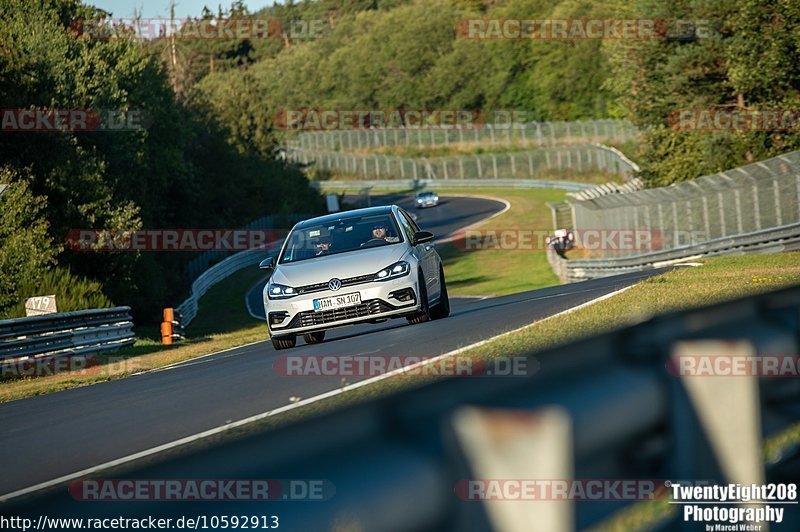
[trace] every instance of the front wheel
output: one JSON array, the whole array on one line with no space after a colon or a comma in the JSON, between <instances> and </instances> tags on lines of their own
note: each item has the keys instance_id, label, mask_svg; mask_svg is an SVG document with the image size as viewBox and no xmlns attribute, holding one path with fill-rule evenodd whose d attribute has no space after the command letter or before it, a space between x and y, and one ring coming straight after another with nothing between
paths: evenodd
<instances>
[{"instance_id":1,"label":"front wheel","mask_svg":"<svg viewBox=\"0 0 800 532\"><path fill-rule=\"evenodd\" d=\"M296 343L296 336L292 335L291 336L277 337L272 337L271 340L273 345L276 350L286 349L295 347Z\"/></svg>"},{"instance_id":2,"label":"front wheel","mask_svg":"<svg viewBox=\"0 0 800 532\"><path fill-rule=\"evenodd\" d=\"M440 300L431 310L431 318L435 320L448 317L450 313L450 304L443 270L440 265Z\"/></svg>"},{"instance_id":3,"label":"front wheel","mask_svg":"<svg viewBox=\"0 0 800 532\"><path fill-rule=\"evenodd\" d=\"M421 307L421 311L413 316L407 317L408 324L420 324L429 321L431 317L425 281L422 271L418 271L419 296Z\"/></svg>"},{"instance_id":4,"label":"front wheel","mask_svg":"<svg viewBox=\"0 0 800 532\"><path fill-rule=\"evenodd\" d=\"M323 343L325 336L325 331L319 331L315 332L307 333L303 335L304 339L307 344L314 344Z\"/></svg>"}]
</instances>

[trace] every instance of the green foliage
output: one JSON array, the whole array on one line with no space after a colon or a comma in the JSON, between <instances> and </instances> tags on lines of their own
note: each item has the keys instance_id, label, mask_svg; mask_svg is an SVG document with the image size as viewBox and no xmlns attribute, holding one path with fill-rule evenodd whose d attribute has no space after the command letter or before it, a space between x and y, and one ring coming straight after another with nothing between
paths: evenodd
<instances>
[{"instance_id":1,"label":"green foliage","mask_svg":"<svg viewBox=\"0 0 800 532\"><path fill-rule=\"evenodd\" d=\"M43 198L33 196L24 180L7 168L0 169L0 184L10 185L0 197L0 316L5 316L10 308L17 304L24 295L20 286L34 284L42 278L42 272L54 263L54 250L52 242L47 233L48 227L47 221L42 217L46 204Z\"/></svg>"},{"instance_id":2,"label":"green foliage","mask_svg":"<svg viewBox=\"0 0 800 532\"><path fill-rule=\"evenodd\" d=\"M625 116L648 131L641 156L643 178L652 186L668 184L731 168L800 148L799 132L763 131L716 132L702 131L680 131L670 127L669 118L677 110L707 109L747 111L797 109L800 102L800 68L797 61L800 42L800 5L790 0L744 0L737 2L722 0L706 0L699 2L687 0L639 0L630 7L634 16L705 21L706 33L690 39L662 40L608 44L607 51L615 74L605 84L617 95Z\"/></svg>"},{"instance_id":3,"label":"green foliage","mask_svg":"<svg viewBox=\"0 0 800 532\"><path fill-rule=\"evenodd\" d=\"M171 74L156 51L158 44L122 39L103 40L77 36L70 27L74 20L101 17L103 12L74 0L0 0L0 109L45 109L140 110L146 117L145 128L129 131L3 133L0 139L0 160L14 173L9 179L30 188L30 197L9 196L9 200L38 213L37 219L19 218L33 233L28 237L3 237L0 257L10 265L0 273L0 309L19 302L17 291L24 282L33 285L43 279L30 273L57 264L78 277L102 283L104 294L116 303L133 306L137 319L157 320L162 307L174 305L185 295L189 282L184 269L190 253L78 253L45 243L41 235L56 243L64 242L69 229L127 230L173 228L235 228L268 214L284 212L315 212L323 205L300 171L266 157L271 151L250 149L263 133L228 128L216 105L199 99L186 106L179 103ZM23 261L32 249L41 250L36 264ZM237 136L256 140L247 144L237 143ZM16 225L7 225L6 235L14 233Z\"/></svg>"},{"instance_id":4,"label":"green foliage","mask_svg":"<svg viewBox=\"0 0 800 532\"><path fill-rule=\"evenodd\" d=\"M45 295L55 295L58 311L62 312L92 308L106 308L115 306L111 300L103 294L101 282L75 276L68 268L57 267L53 269L44 270L35 282L28 281L20 283L18 291L22 297L17 304L8 310L3 317L25 317L24 298Z\"/></svg>"},{"instance_id":5,"label":"green foliage","mask_svg":"<svg viewBox=\"0 0 800 532\"><path fill-rule=\"evenodd\" d=\"M283 132L274 130L273 117L282 110L307 108L352 110L391 109L462 109L488 111L504 109L527 111L532 118L551 120L602 118L618 114L611 89L604 88L610 69L598 41L570 42L547 42L539 40L476 40L457 37L456 27L460 20L471 18L578 18L608 16L611 10L595 0L508 0L504 2L443 0L416 0L397 2L346 2L329 0L317 2L288 3L256 14L306 20L330 18L334 25L321 38L300 40L242 69L218 71L201 79L189 99L205 102L214 107L239 148L254 149L261 153L271 153L283 139Z\"/></svg>"}]
</instances>

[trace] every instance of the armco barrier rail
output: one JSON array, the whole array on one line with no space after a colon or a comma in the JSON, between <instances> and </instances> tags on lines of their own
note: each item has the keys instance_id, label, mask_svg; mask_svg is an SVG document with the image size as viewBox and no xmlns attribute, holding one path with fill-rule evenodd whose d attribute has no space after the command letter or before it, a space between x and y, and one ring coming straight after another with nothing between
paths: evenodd
<instances>
[{"instance_id":1,"label":"armco barrier rail","mask_svg":"<svg viewBox=\"0 0 800 532\"><path fill-rule=\"evenodd\" d=\"M0 362L25 357L46 357L51 358L95 354L134 344L135 336L129 307L106 308L67 312L24 318L0 320Z\"/></svg>"},{"instance_id":2,"label":"armco barrier rail","mask_svg":"<svg viewBox=\"0 0 800 532\"><path fill-rule=\"evenodd\" d=\"M605 257L564 261L554 253L550 253L550 263L564 283L646 269L695 257L730 254L765 253L800 249L800 150L759 162L666 187L631 191L606 190L602 187L569 194L567 204L550 204L555 221L569 220L564 208L571 209L570 228L578 232L627 230L647 233L660 243L661 249L643 253L640 249L605 250Z\"/></svg>"},{"instance_id":3,"label":"armco barrier rail","mask_svg":"<svg viewBox=\"0 0 800 532\"><path fill-rule=\"evenodd\" d=\"M662 490L667 480L707 484L795 482L800 474L800 446L790 437L768 454L762 453L763 441L797 426L800 398L797 379L756 376L725 377L675 372L681 357L797 355L800 349L800 286L737 301L652 318L636 325L526 356L526 367L537 369L526 376L452 378L331 411L277 429L254 422L196 444L120 468L90 474L117 479L324 479L336 488L327 498L308 502L270 501L270 509L292 530L354 529L376 531L431 530L499 530L510 532L537 530L559 531L597 529L634 530L704 530L703 524L684 520L682 504L660 504L644 507L626 523L602 526L615 512L641 503L618 495L583 502L566 497L536 502L521 500L463 500L455 486L466 480L643 480ZM63 486L25 500L13 500L1 509L13 514L60 516L173 516L197 514L241 514L258 504L249 501L185 502L167 504L158 501L85 503L74 499ZM770 532L794 532L800 528L797 505L788 504L782 522L769 524Z\"/></svg>"},{"instance_id":4,"label":"armco barrier rail","mask_svg":"<svg viewBox=\"0 0 800 532\"><path fill-rule=\"evenodd\" d=\"M192 283L190 296L174 309L180 314L182 326L187 326L196 317L198 310L198 303L201 297L213 286L235 273L247 267L256 265L281 245L281 240L266 245L264 248L260 248L242 251L230 256L211 267L202 274Z\"/></svg>"},{"instance_id":5,"label":"armco barrier rail","mask_svg":"<svg viewBox=\"0 0 800 532\"><path fill-rule=\"evenodd\" d=\"M597 259L564 259L555 254L552 250L548 250L548 257L551 265L562 282L572 282L661 267L683 261L704 257L720 255L738 255L754 253L770 253L800 250L800 223L796 223L729 237L725 237L665 250L628 257Z\"/></svg>"},{"instance_id":6,"label":"armco barrier rail","mask_svg":"<svg viewBox=\"0 0 800 532\"><path fill-rule=\"evenodd\" d=\"M750 233L770 228L800 222L800 150L752 164L668 186L641 190L628 193L614 193L589 198L585 192L569 196L568 201L573 209L574 229L578 231L586 230L623 229L657 231L665 238L664 247L676 247L688 243L680 235L694 235L694 242L701 242ZM630 255L638 254L637 250L629 250Z\"/></svg>"}]
</instances>

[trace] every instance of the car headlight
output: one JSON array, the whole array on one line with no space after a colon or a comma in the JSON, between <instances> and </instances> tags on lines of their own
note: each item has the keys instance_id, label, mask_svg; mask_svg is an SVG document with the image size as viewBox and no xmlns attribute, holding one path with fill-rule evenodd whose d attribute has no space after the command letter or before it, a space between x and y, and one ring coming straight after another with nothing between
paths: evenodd
<instances>
[{"instance_id":1,"label":"car headlight","mask_svg":"<svg viewBox=\"0 0 800 532\"><path fill-rule=\"evenodd\" d=\"M410 271L410 264L405 261L400 261L383 269L376 273L374 279L377 281L383 281L400 277L407 275Z\"/></svg>"},{"instance_id":2,"label":"car headlight","mask_svg":"<svg viewBox=\"0 0 800 532\"><path fill-rule=\"evenodd\" d=\"M277 284L269 283L267 288L268 298L271 299L284 299L296 296L297 292L293 287Z\"/></svg>"}]
</instances>

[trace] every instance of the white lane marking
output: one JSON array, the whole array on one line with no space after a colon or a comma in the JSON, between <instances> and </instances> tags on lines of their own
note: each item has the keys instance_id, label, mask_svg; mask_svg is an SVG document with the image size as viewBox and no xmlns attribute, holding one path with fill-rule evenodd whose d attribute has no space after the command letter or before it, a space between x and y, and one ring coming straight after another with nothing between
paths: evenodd
<instances>
[{"instance_id":1,"label":"white lane marking","mask_svg":"<svg viewBox=\"0 0 800 532\"><path fill-rule=\"evenodd\" d=\"M268 411L217 427L139 452L34 485L1 495L0 503L44 489L94 474L103 470L121 465L212 436L288 411L351 391L380 381L413 368L417 364L413 364L389 373L374 377ZM542 322L574 311L604 300L632 288L634 284L593 299L584 303L521 327L426 360L426 363L431 363L466 351L484 345L489 342L523 330Z\"/></svg>"}]
</instances>

